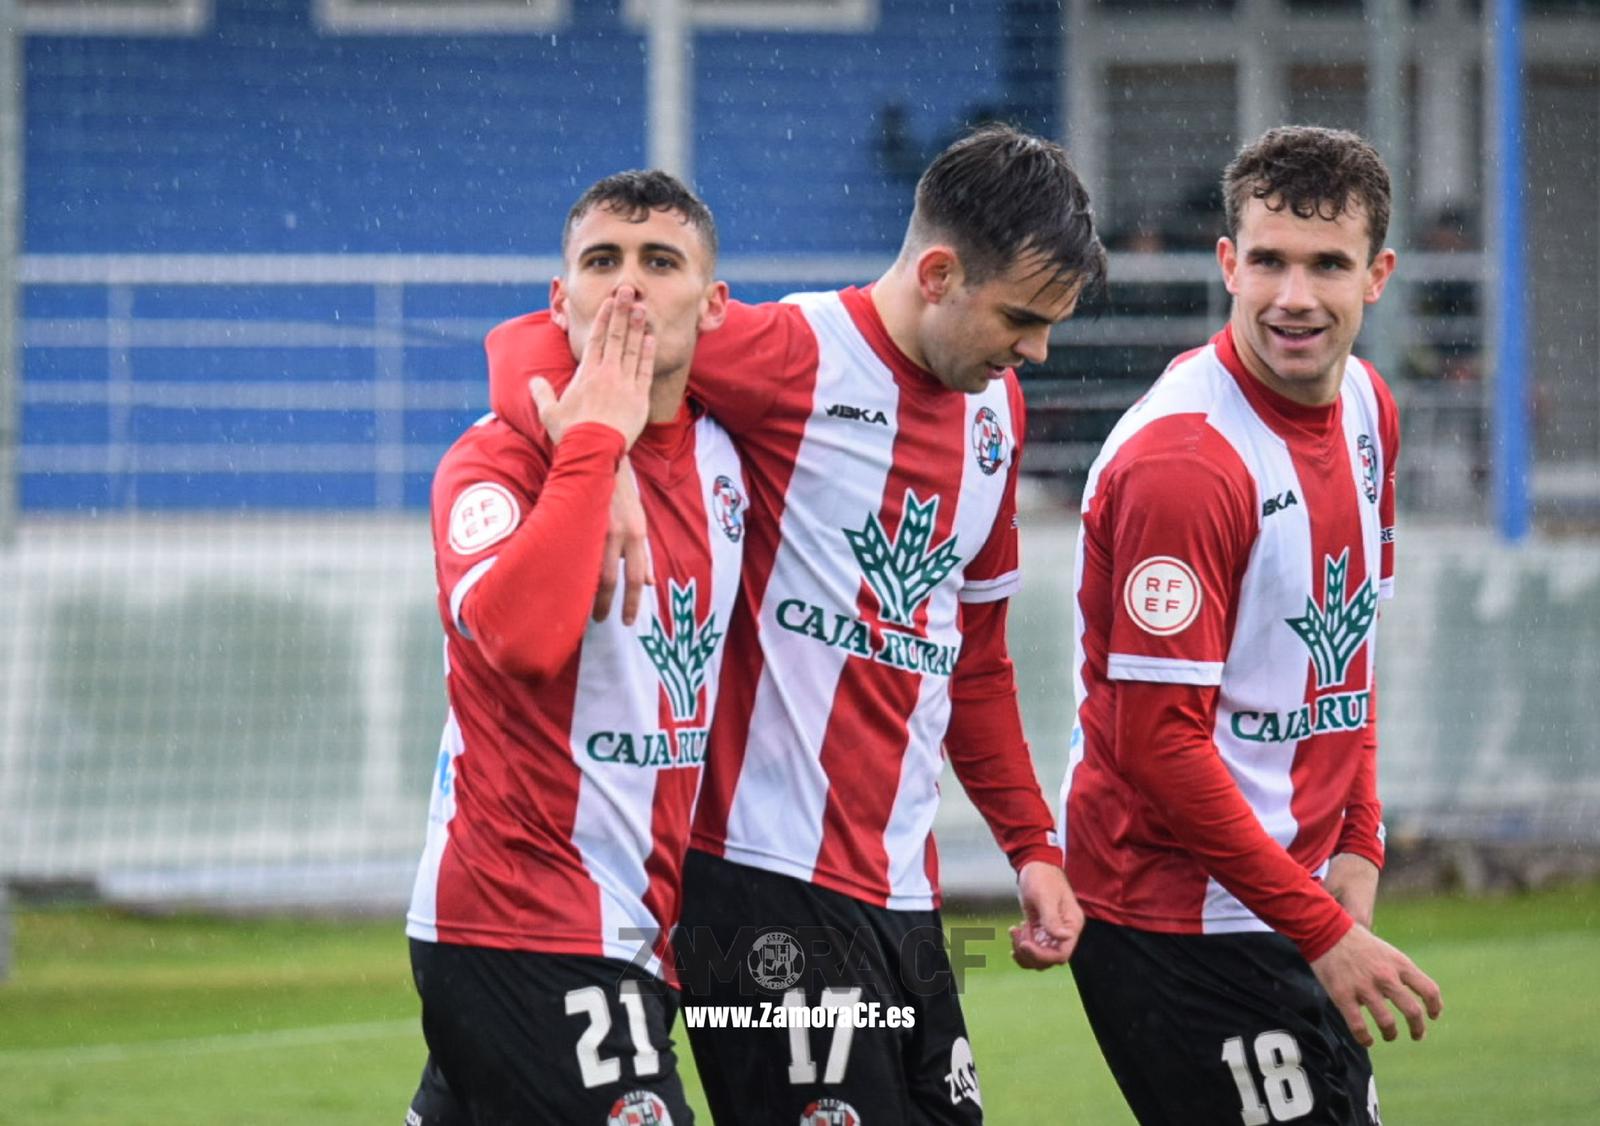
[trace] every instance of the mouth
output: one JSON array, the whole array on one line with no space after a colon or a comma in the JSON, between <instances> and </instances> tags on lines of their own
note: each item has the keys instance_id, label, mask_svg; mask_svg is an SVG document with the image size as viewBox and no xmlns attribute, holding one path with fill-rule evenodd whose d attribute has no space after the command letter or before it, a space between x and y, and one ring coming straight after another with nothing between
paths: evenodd
<instances>
[{"instance_id":1,"label":"mouth","mask_svg":"<svg viewBox=\"0 0 1600 1126\"><path fill-rule=\"evenodd\" d=\"M1328 331L1326 327L1291 326L1269 325L1265 326L1274 337L1292 347L1303 345L1318 339Z\"/></svg>"}]
</instances>

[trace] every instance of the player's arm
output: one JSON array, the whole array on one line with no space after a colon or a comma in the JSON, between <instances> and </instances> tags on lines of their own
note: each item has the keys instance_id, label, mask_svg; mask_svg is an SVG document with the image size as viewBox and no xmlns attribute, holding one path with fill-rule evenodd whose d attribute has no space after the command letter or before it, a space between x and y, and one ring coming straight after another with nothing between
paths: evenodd
<instances>
[{"instance_id":1,"label":"player's arm","mask_svg":"<svg viewBox=\"0 0 1600 1126\"><path fill-rule=\"evenodd\" d=\"M797 306L774 302L753 305L729 300L723 324L698 336L689 379L689 392L706 407L708 414L735 438L766 424L783 400L782 392L804 373L815 367L816 341Z\"/></svg>"},{"instance_id":2,"label":"player's arm","mask_svg":"<svg viewBox=\"0 0 1600 1126\"><path fill-rule=\"evenodd\" d=\"M544 380L536 378L530 390L544 429L556 446L550 470L527 516L494 557L481 561L452 594L453 616L498 671L534 681L554 675L569 659L585 630L585 612L598 582L599 559L605 543L606 513L618 460L641 430L647 416L655 343L645 326L642 307L632 307L627 297L602 305L576 376L559 399Z\"/></svg>"},{"instance_id":3,"label":"player's arm","mask_svg":"<svg viewBox=\"0 0 1600 1126\"><path fill-rule=\"evenodd\" d=\"M951 680L951 715L944 746L960 782L1018 875L1018 892L1025 919L1012 930L1014 958L1026 968L1042 969L1068 961L1083 926L1083 915L1062 868L1062 853L1054 839L1052 815L1040 789L1022 727L1013 667L1005 645L1006 599L961 604L963 647Z\"/></svg>"},{"instance_id":4,"label":"player's arm","mask_svg":"<svg viewBox=\"0 0 1600 1126\"><path fill-rule=\"evenodd\" d=\"M485 340L489 371L491 409L520 432L535 436L543 433L544 427L529 388L533 379L541 378L559 388L576 368L567 334L551 322L548 311L521 316L496 326ZM653 582L647 549L644 515L630 467L624 460L617 469L615 487L609 495L610 514L606 544L600 555L598 578L591 596L593 620L603 620L609 614L619 576L619 564L626 578L622 618L629 625L635 620L643 588Z\"/></svg>"}]
</instances>

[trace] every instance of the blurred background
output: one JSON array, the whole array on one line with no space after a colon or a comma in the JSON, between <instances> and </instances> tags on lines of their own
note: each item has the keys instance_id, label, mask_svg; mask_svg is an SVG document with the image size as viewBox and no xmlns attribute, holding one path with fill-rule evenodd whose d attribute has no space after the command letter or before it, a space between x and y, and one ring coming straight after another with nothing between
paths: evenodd
<instances>
[{"instance_id":1,"label":"blurred background","mask_svg":"<svg viewBox=\"0 0 1600 1126\"><path fill-rule=\"evenodd\" d=\"M0 897L68 887L118 902L400 911L410 887L445 707L426 510L430 472L453 438L487 408L481 335L497 321L545 304L567 206L590 181L625 167L664 165L692 181L718 214L725 276L746 301L873 279L894 255L924 163L971 123L1000 117L1066 142L1089 185L1113 259L1109 300L1059 329L1048 364L1023 374L1030 405L1024 589L1011 618L1026 718L1046 792L1059 786L1070 724L1071 574L1078 487L1104 433L1174 354L1203 342L1227 316L1212 249L1220 228L1219 171L1242 141L1286 120L1358 129L1375 140L1395 171L1399 274L1359 346L1388 375L1404 411L1398 596L1383 618L1382 784L1394 841L1498 843L1566 856L1600 839L1600 4L1572 0L995 0L0 0L0 724ZM947 882L955 892L1007 892L1005 865L953 782L940 821Z\"/></svg>"}]
</instances>

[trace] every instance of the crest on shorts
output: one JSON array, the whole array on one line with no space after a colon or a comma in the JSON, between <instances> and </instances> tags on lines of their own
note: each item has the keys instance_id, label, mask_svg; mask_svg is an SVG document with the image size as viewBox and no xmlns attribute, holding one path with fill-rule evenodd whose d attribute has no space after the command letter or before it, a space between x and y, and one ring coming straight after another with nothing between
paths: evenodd
<instances>
[{"instance_id":1,"label":"crest on shorts","mask_svg":"<svg viewBox=\"0 0 1600 1126\"><path fill-rule=\"evenodd\" d=\"M814 1101L807 1105L800 1117L799 1126L862 1126L863 1119L853 1106L837 1098L825 1097Z\"/></svg>"},{"instance_id":2,"label":"crest on shorts","mask_svg":"<svg viewBox=\"0 0 1600 1126\"><path fill-rule=\"evenodd\" d=\"M993 475L1004 462L1007 451L1008 438L995 412L988 405L979 409L975 416L972 428L972 443L978 466L985 475Z\"/></svg>"},{"instance_id":3,"label":"crest on shorts","mask_svg":"<svg viewBox=\"0 0 1600 1126\"><path fill-rule=\"evenodd\" d=\"M1372 441L1368 435L1362 433L1357 440L1357 449L1362 478L1363 492L1369 503L1376 503L1378 496L1378 472L1376 451Z\"/></svg>"},{"instance_id":4,"label":"crest on shorts","mask_svg":"<svg viewBox=\"0 0 1600 1126\"><path fill-rule=\"evenodd\" d=\"M746 959L746 966L752 978L761 988L777 992L785 990L799 980L805 965L804 955L796 938L782 930L769 930L757 936Z\"/></svg>"},{"instance_id":5,"label":"crest on shorts","mask_svg":"<svg viewBox=\"0 0 1600 1126\"><path fill-rule=\"evenodd\" d=\"M672 1117L663 1100L651 1091L641 1089L629 1092L621 1097L612 1105L605 1126L672 1126Z\"/></svg>"},{"instance_id":6,"label":"crest on shorts","mask_svg":"<svg viewBox=\"0 0 1600 1126\"><path fill-rule=\"evenodd\" d=\"M747 501L737 484L724 474L715 478L712 489L713 515L724 534L731 542L738 543L742 538L744 530L744 513Z\"/></svg>"},{"instance_id":7,"label":"crest on shorts","mask_svg":"<svg viewBox=\"0 0 1600 1126\"><path fill-rule=\"evenodd\" d=\"M951 1104L956 1105L968 1099L981 1108L982 1102L974 1059L970 1043L966 1037L962 1036L954 1040L951 1048L950 1071L944 1076Z\"/></svg>"},{"instance_id":8,"label":"crest on shorts","mask_svg":"<svg viewBox=\"0 0 1600 1126\"><path fill-rule=\"evenodd\" d=\"M640 640L650 658L667 693L674 720L682 722L691 721L698 715L700 694L704 684L710 659L723 635L716 629L714 613L708 615L703 623L695 619L696 581L691 579L685 588L669 578L669 600L671 612L671 630L664 629L658 615L651 623L651 635Z\"/></svg>"}]
</instances>

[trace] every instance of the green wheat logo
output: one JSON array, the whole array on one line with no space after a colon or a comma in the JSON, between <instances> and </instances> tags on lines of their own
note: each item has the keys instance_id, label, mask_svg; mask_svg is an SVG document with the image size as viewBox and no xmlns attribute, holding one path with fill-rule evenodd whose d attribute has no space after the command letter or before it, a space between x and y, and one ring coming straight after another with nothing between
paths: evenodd
<instances>
[{"instance_id":1,"label":"green wheat logo","mask_svg":"<svg viewBox=\"0 0 1600 1126\"><path fill-rule=\"evenodd\" d=\"M651 622L651 636L639 638L655 667L668 695L674 719L681 722L695 719L700 690L704 686L708 663L722 635L715 627L715 614L710 614L703 624L697 624L694 616L696 585L692 579L684 589L669 579L669 597L672 619L671 633L664 632L659 617Z\"/></svg>"},{"instance_id":2,"label":"green wheat logo","mask_svg":"<svg viewBox=\"0 0 1600 1126\"><path fill-rule=\"evenodd\" d=\"M854 554L880 604L883 620L903 626L913 626L915 612L959 561L954 535L930 552L928 547L936 521L940 498L936 496L924 503L908 488L898 534L892 541L876 515L869 515L861 531L843 530Z\"/></svg>"},{"instance_id":3,"label":"green wheat logo","mask_svg":"<svg viewBox=\"0 0 1600 1126\"><path fill-rule=\"evenodd\" d=\"M1315 665L1319 689L1343 684L1349 663L1366 639L1375 614L1377 593L1369 576L1348 602L1344 599L1350 551L1347 547L1336 562L1331 556L1325 557L1325 609L1321 609L1308 597L1306 616L1285 620L1309 648Z\"/></svg>"}]
</instances>

